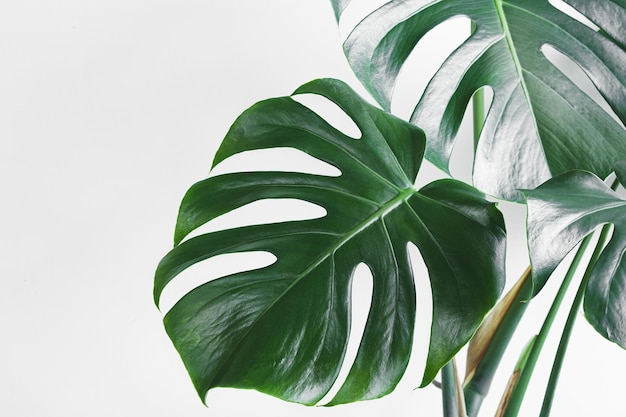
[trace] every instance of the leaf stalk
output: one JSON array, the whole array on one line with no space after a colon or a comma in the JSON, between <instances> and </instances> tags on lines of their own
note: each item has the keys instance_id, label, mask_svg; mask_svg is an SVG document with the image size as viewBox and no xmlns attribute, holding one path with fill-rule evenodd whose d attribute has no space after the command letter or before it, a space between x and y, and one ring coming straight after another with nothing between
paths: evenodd
<instances>
[{"instance_id":1,"label":"leaf stalk","mask_svg":"<svg viewBox=\"0 0 626 417\"><path fill-rule=\"evenodd\" d=\"M591 274L610 236L611 225L606 224L602 229L595 248L578 289L569 312L558 347L546 390L539 417L548 417L550 414L560 374L575 322L577 318ZM618 184L616 179L611 188L615 190Z\"/></svg>"},{"instance_id":2,"label":"leaf stalk","mask_svg":"<svg viewBox=\"0 0 626 417\"><path fill-rule=\"evenodd\" d=\"M455 359L454 358L444 366L441 372L442 380L443 417L467 417L462 387L459 377Z\"/></svg>"},{"instance_id":3,"label":"leaf stalk","mask_svg":"<svg viewBox=\"0 0 626 417\"><path fill-rule=\"evenodd\" d=\"M577 251L549 310L539 333L533 344L521 373L509 400L504 417L517 417L530 380L541 352L554 321L573 278L581 262L585 252L591 241L593 235L587 235L582 241Z\"/></svg>"},{"instance_id":4,"label":"leaf stalk","mask_svg":"<svg viewBox=\"0 0 626 417\"><path fill-rule=\"evenodd\" d=\"M484 399L488 394L492 381L506 349L527 308L532 289L531 270L530 265L524 272L515 285L490 313L472 339L469 346L467 368L464 387L465 403L469 416L477 416Z\"/></svg>"},{"instance_id":5,"label":"leaf stalk","mask_svg":"<svg viewBox=\"0 0 626 417\"><path fill-rule=\"evenodd\" d=\"M450 361L441 369L442 385L443 417L458 417L458 404L457 400L455 379L452 361Z\"/></svg>"},{"instance_id":6,"label":"leaf stalk","mask_svg":"<svg viewBox=\"0 0 626 417\"><path fill-rule=\"evenodd\" d=\"M480 134L484 124L485 119L484 102L484 89L480 88L473 94L472 101L473 124L473 128L474 152L476 152L479 140ZM471 26L471 33L475 32L477 28L476 24L473 20Z\"/></svg>"}]
</instances>

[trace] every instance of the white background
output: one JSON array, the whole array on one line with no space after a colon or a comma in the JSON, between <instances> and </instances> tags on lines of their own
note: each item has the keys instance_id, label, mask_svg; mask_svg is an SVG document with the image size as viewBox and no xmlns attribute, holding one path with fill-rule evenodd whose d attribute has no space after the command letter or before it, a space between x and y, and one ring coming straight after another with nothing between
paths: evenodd
<instances>
[{"instance_id":1,"label":"white background","mask_svg":"<svg viewBox=\"0 0 626 417\"><path fill-rule=\"evenodd\" d=\"M362 93L341 52L341 43L329 1L264 1L127 0L123 1L22 0L0 2L0 332L0 416L246 416L256 414L278 416L333 416L358 415L431 416L441 413L437 388L413 391L421 376L409 372L396 393L384 399L334 408L308 408L279 401L257 393L219 389L209 394L209 409L202 405L162 327L161 314L152 303L152 278L157 262L170 249L177 207L187 187L206 176L216 147L237 115L258 100L288 94L301 84L317 77L341 78ZM601 407L616 416L625 412L621 376L626 370L624 351L597 336L581 317L565 367L553 415L595 415ZM506 361L483 415L491 415L520 347L538 330L555 285L550 283L534 303L514 342L518 345ZM526 268L523 208L503 204L511 234L508 265L512 279ZM534 416L550 361L541 362L537 388L521 414ZM435 43L415 62L416 68L432 66L436 56L450 46ZM450 39L463 38L464 25L457 34L449 33ZM460 167L459 175L466 178L469 167ZM441 175L429 167L425 177Z\"/></svg>"}]
</instances>

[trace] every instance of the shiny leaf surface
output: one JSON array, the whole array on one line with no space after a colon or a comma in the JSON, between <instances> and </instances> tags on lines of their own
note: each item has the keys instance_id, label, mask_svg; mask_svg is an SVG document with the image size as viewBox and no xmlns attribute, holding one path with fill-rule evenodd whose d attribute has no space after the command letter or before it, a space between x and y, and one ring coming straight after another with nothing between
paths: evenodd
<instances>
[{"instance_id":1,"label":"shiny leaf surface","mask_svg":"<svg viewBox=\"0 0 626 417\"><path fill-rule=\"evenodd\" d=\"M565 0L567 4L580 12L588 21L578 20L554 7L548 0L391 0L370 14L357 25L344 43L345 52L356 75L384 108L389 109L395 84L404 64L420 39L439 24L456 17L468 17L477 28L445 61L429 82L410 120L425 130L428 139L426 157L442 169L448 170L450 157L464 112L471 97L479 89L486 86L493 90L493 96L476 151L474 167L474 183L483 191L506 199L523 200L517 189L532 189L551 177L572 169L588 170L604 178L612 171L615 158L626 153L626 62L624 22L626 18L626 2L622 0ZM612 118L610 114L549 60L544 53L548 46L570 59L584 72L621 122ZM349 6L347 0L332 0L338 15Z\"/></svg>"},{"instance_id":2,"label":"shiny leaf surface","mask_svg":"<svg viewBox=\"0 0 626 417\"><path fill-rule=\"evenodd\" d=\"M528 231L530 254L533 267L534 293L539 291L558 264L573 247L587 235L604 224L612 224L614 228L613 235L593 268L585 293L584 308L587 319L604 337L626 348L626 258L624 254L626 250L626 201L622 199L602 181L591 173L582 171L573 171L554 178L532 191L525 191L528 201Z\"/></svg>"},{"instance_id":3,"label":"shiny leaf surface","mask_svg":"<svg viewBox=\"0 0 626 417\"><path fill-rule=\"evenodd\" d=\"M429 272L433 301L433 324L424 382L429 382L443 365L467 342L499 295L503 285L505 228L500 212L474 188L453 180L439 180L417 191L413 187L425 145L423 131L366 103L344 84L334 80L316 80L299 88L295 94L313 93L330 99L352 118L363 134L359 140L348 137L325 122L321 117L288 96L256 103L237 119L218 150L214 164L246 150L292 147L337 167L342 173L336 177L290 172L237 172L208 178L192 186L182 201L175 237L177 246L160 262L156 273L154 294L157 305L164 287L188 266L220 254L253 251L271 252L278 260L265 268L232 274L209 282L190 291L163 318L167 331L180 354L202 399L212 386L251 388L294 402L314 405L328 392L337 377L345 355L351 323L351 283L356 266L365 262L373 275L373 293L367 321L358 351L347 378L330 404L336 404L383 396L395 387L406 368L411 351L416 310L414 280L406 245L412 241L419 249ZM247 226L207 233L184 240L191 231L220 215L257 200L291 198L308 201L327 209L323 218Z\"/></svg>"},{"instance_id":4,"label":"shiny leaf surface","mask_svg":"<svg viewBox=\"0 0 626 417\"><path fill-rule=\"evenodd\" d=\"M616 163L615 168L615 172L618 179L622 187L626 187L626 160L621 160Z\"/></svg>"}]
</instances>

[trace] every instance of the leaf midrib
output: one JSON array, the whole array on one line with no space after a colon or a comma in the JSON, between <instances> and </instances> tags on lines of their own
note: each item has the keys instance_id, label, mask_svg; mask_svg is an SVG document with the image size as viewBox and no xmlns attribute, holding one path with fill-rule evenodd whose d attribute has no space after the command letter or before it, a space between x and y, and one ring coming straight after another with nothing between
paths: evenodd
<instances>
[{"instance_id":1,"label":"leaf midrib","mask_svg":"<svg viewBox=\"0 0 626 417\"><path fill-rule=\"evenodd\" d=\"M213 383L217 378L221 371L236 353L240 345L261 318L298 283L312 271L330 257L342 246L388 213L406 202L412 196L418 192L411 187L400 191L397 196L383 204L373 213L349 231L333 245L325 251L307 268L293 279L292 283L266 307L248 327L246 331L236 343L231 352L222 362L217 369L212 379L208 385L208 389L214 386Z\"/></svg>"},{"instance_id":2,"label":"leaf midrib","mask_svg":"<svg viewBox=\"0 0 626 417\"><path fill-rule=\"evenodd\" d=\"M503 34L508 46L513 64L518 75L519 82L528 106L528 108L532 115L532 119L538 139L540 139L539 131L536 122L537 118L534 113L534 110L527 86L523 75L524 73L524 69L519 59L516 48L514 44L506 16L503 9L503 4L505 3L511 7L515 7L507 3L503 0L493 0L496 11L502 27Z\"/></svg>"}]
</instances>

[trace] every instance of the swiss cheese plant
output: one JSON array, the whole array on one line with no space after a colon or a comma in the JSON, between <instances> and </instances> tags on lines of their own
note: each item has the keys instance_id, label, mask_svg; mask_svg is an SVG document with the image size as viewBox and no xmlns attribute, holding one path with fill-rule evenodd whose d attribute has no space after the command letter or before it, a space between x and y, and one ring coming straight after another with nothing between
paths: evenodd
<instances>
[{"instance_id":1,"label":"swiss cheese plant","mask_svg":"<svg viewBox=\"0 0 626 417\"><path fill-rule=\"evenodd\" d=\"M323 218L243 227L204 234L181 243L160 262L155 281L155 299L157 303L163 286L189 265L219 254L249 251L268 251L278 258L275 263L265 268L227 276L198 287L181 299L165 316L166 329L178 349L201 397L213 386L252 388L292 401L314 405L329 391L339 372L347 346L350 326L351 280L357 265L365 263L373 274L372 304L361 344L345 384L333 400L333 404L378 397L391 391L404 373L411 352L415 315L415 287L407 250L409 241L418 247L430 272L434 316L425 382L432 380L438 371L467 342L498 297L503 285L505 233L501 213L474 188L453 180L440 180L417 190L413 187L426 142L422 130L364 102L341 81L319 80L300 87L295 93L317 93L337 103L354 121L363 134L356 140L331 127L321 117L288 96L259 103L240 115L223 142L214 160L215 164L241 151L290 146L341 169L340 177L287 172L241 172L212 177L193 185L183 200L176 231L177 243L194 229L221 214L259 199L298 198L321 206L328 212Z\"/></svg>"},{"instance_id":2,"label":"swiss cheese plant","mask_svg":"<svg viewBox=\"0 0 626 417\"><path fill-rule=\"evenodd\" d=\"M416 292L429 291L432 298L432 322L422 386L431 383L440 371L445 416L477 415L505 349L517 349L521 356L497 414L512 417L518 413L532 370L575 271L585 269L558 350L540 415L548 415L573 323L581 305L588 321L602 336L626 349L626 202L617 191L626 181L626 0L535 0L391 0L374 10L352 28L343 46L351 68L377 103L360 98L346 83L331 79L317 79L299 87L292 96L275 98L254 104L235 121L215 155L213 167L244 151L296 149L341 171L337 176L295 172L242 170L203 179L191 186L182 200L174 235L174 248L158 263L153 296L158 306L164 288L191 266L218 255L263 251L276 257L271 265L220 277L188 291L164 316L165 327L203 401L211 387L252 388L285 400L310 405L319 404L335 384L342 366L350 368L345 380L327 406L376 398L392 392L405 372L412 350L416 317ZM403 67L424 35L440 24L461 16L473 22L467 39L444 61L423 92L416 92L417 106L407 121L390 114L394 90ZM322 217L243 226L202 233L202 226L245 205L265 199L297 199L319 206L326 213ZM530 268L504 298L506 231L495 199L505 199L527 204ZM476 114L473 186L450 178L435 181L418 189L415 185L423 157L448 173L450 158L466 108L473 99ZM549 279L563 280L540 333L524 348L507 345L525 309ZM352 285L356 268L363 263L371 271L373 287L367 322L354 360L344 364L352 320ZM294 98L303 94L315 94L335 103L357 126L361 135L351 138ZM595 91L580 85L553 63L555 55L564 55L588 77ZM430 288L420 288L411 266L408 245L416 245L426 266ZM462 387L452 360L469 341L468 372ZM556 268L573 249L576 253L565 277L550 278ZM330 0L338 21L351 8L351 0ZM480 98L485 88L494 92L484 114ZM594 244L590 258L583 255Z\"/></svg>"},{"instance_id":3,"label":"swiss cheese plant","mask_svg":"<svg viewBox=\"0 0 626 417\"><path fill-rule=\"evenodd\" d=\"M389 109L395 84L405 62L421 38L439 24L456 17L468 17L476 29L446 60L430 81L411 117L411 121L421 127L428 137L426 158L447 171L452 150L463 114L472 96L484 86L493 90L493 99L487 113L476 151L474 165L474 180L479 189L507 199L520 199L519 188L534 188L552 176L573 169L586 169L603 178L612 172L614 162L626 153L624 122L626 118L626 30L626 2L611 0L568 0L567 4L575 8L586 20L580 21L555 8L549 0L397 0L388 2L361 21L347 37L343 47L354 72L383 108ZM581 67L610 107L603 109L552 63L545 54L549 47L563 54ZM351 0L332 0L337 16L350 4ZM612 111L617 121L608 114Z\"/></svg>"}]
</instances>

